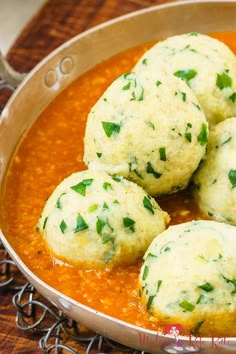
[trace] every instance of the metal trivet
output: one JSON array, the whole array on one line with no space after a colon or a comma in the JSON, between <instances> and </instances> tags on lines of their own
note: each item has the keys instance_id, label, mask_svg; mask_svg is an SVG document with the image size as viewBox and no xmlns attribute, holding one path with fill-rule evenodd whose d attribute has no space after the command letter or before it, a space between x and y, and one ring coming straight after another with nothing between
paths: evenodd
<instances>
[{"instance_id":1,"label":"metal trivet","mask_svg":"<svg viewBox=\"0 0 236 354\"><path fill-rule=\"evenodd\" d=\"M48 354L53 352L57 354L60 353L68 353L77 354L76 348L76 344L80 344L84 349L85 354L96 353L109 353L113 351L117 352L137 354L141 352L122 345L108 339L98 334L93 333L86 328L66 316L59 310L40 295L31 284L24 279L24 284L17 284L19 276L19 272L14 263L9 257L6 252L3 245L0 240L0 290L9 291L15 290L16 292L12 300L17 312L16 315L16 325L18 329L32 333L37 333L41 335L39 342L39 347L43 353Z\"/></svg>"}]
</instances>

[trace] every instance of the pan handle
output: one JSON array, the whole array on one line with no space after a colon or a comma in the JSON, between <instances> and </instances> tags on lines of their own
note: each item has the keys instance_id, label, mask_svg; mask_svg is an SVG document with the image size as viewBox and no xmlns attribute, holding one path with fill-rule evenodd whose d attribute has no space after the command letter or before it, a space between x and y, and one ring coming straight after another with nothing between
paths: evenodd
<instances>
[{"instance_id":1,"label":"pan handle","mask_svg":"<svg viewBox=\"0 0 236 354\"><path fill-rule=\"evenodd\" d=\"M10 90L14 91L16 87L20 84L25 77L27 75L24 73L20 73L14 70L4 57L0 50L0 89L7 88L12 89Z\"/></svg>"}]
</instances>

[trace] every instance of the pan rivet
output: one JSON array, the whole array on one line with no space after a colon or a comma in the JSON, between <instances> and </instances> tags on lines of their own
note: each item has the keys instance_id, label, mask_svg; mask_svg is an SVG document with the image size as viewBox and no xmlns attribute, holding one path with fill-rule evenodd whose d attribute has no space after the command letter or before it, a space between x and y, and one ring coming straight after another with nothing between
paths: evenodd
<instances>
[{"instance_id":1,"label":"pan rivet","mask_svg":"<svg viewBox=\"0 0 236 354\"><path fill-rule=\"evenodd\" d=\"M61 60L60 67L61 73L65 75L70 73L72 70L74 66L74 62L72 58L70 57L66 57Z\"/></svg>"},{"instance_id":2,"label":"pan rivet","mask_svg":"<svg viewBox=\"0 0 236 354\"><path fill-rule=\"evenodd\" d=\"M48 71L45 76L45 84L49 87L51 87L55 85L57 81L57 74L55 70L52 69Z\"/></svg>"}]
</instances>

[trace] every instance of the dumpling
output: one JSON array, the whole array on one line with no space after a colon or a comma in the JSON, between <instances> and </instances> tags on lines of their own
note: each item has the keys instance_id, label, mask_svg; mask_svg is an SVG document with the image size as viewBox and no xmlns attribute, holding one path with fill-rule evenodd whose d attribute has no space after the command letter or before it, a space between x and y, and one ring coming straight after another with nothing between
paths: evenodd
<instances>
[{"instance_id":1,"label":"dumpling","mask_svg":"<svg viewBox=\"0 0 236 354\"><path fill-rule=\"evenodd\" d=\"M195 96L185 82L163 71L150 73L144 71L139 76L133 73L121 75L114 81L90 111L87 121L84 143L85 148L84 159L89 168L96 171L103 170L112 175L119 174L143 187L150 195L155 196L166 194L171 194L186 187L192 175L205 153L205 147L207 142L208 126L203 112Z\"/></svg>"},{"instance_id":2,"label":"dumpling","mask_svg":"<svg viewBox=\"0 0 236 354\"><path fill-rule=\"evenodd\" d=\"M202 212L208 217L221 222L224 222L236 225L236 118L229 118L213 127L210 132L206 156L195 174L193 179L194 185L193 192L198 205Z\"/></svg>"},{"instance_id":3,"label":"dumpling","mask_svg":"<svg viewBox=\"0 0 236 354\"><path fill-rule=\"evenodd\" d=\"M195 93L208 121L211 126L225 119L236 115L236 58L233 52L222 42L209 36L194 32L171 37L159 42L146 52L137 63L133 70L139 75L144 69L149 71L151 76L163 67L171 73L185 81Z\"/></svg>"},{"instance_id":4,"label":"dumpling","mask_svg":"<svg viewBox=\"0 0 236 354\"><path fill-rule=\"evenodd\" d=\"M103 172L95 172L87 170L72 174L59 184L47 201L38 224L38 228L54 257L71 264L77 264L87 268L94 267L109 267L132 264L141 258L154 237L165 229L169 221L168 213L162 211L154 199L147 195L141 187L120 177L113 178Z\"/></svg>"},{"instance_id":5,"label":"dumpling","mask_svg":"<svg viewBox=\"0 0 236 354\"><path fill-rule=\"evenodd\" d=\"M200 334L206 336L236 336L236 260L235 256L236 242L236 228L230 225L206 220L200 220L172 226L155 238L145 253L144 259L139 278L139 289L142 303L151 315L151 320L161 323L165 326L175 323L181 324L186 333Z\"/></svg>"}]
</instances>

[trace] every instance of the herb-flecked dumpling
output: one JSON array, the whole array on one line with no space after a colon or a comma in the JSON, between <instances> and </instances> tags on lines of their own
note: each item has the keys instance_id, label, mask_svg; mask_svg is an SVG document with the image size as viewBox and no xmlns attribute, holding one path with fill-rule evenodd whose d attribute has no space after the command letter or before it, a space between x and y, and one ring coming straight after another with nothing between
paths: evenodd
<instances>
[{"instance_id":1,"label":"herb-flecked dumpling","mask_svg":"<svg viewBox=\"0 0 236 354\"><path fill-rule=\"evenodd\" d=\"M194 32L170 37L157 43L143 55L134 68L137 75L144 70L149 70L151 76L163 66L171 73L187 82L196 95L205 113L209 124L213 125L225 119L236 115L236 58L233 52L222 42L209 36Z\"/></svg>"},{"instance_id":2,"label":"herb-flecked dumpling","mask_svg":"<svg viewBox=\"0 0 236 354\"><path fill-rule=\"evenodd\" d=\"M112 178L104 172L94 172L87 170L80 172L74 173L59 184L47 201L38 224L38 229L43 236L53 256L69 263L82 265L87 268L91 267L125 265L134 263L143 256L147 248L155 236L164 230L169 221L169 217L167 213L161 210L156 201L146 194L141 187L120 177Z\"/></svg>"},{"instance_id":3,"label":"herb-flecked dumpling","mask_svg":"<svg viewBox=\"0 0 236 354\"><path fill-rule=\"evenodd\" d=\"M200 220L172 226L155 238L145 254L139 278L139 285L141 300L147 310L152 315L151 320L166 325L177 323L182 325L186 333L200 334L206 336L236 336L236 259L235 255L236 245L236 227L234 226L214 221Z\"/></svg>"},{"instance_id":4,"label":"herb-flecked dumpling","mask_svg":"<svg viewBox=\"0 0 236 354\"><path fill-rule=\"evenodd\" d=\"M186 187L193 173L196 169L205 152L205 147L207 142L208 126L203 112L194 94L185 82L163 71L151 74L143 70L142 76L131 73L122 75L115 80L93 107L88 116L84 141L85 145L84 161L92 170L103 170L112 175L119 174L143 187L150 195L155 196L173 193Z\"/></svg>"},{"instance_id":5,"label":"herb-flecked dumpling","mask_svg":"<svg viewBox=\"0 0 236 354\"><path fill-rule=\"evenodd\" d=\"M236 118L229 118L213 127L210 132L209 137L209 142L206 155L195 175L193 179L194 183L194 195L198 205L202 212L204 212L206 216L218 221L236 225Z\"/></svg>"}]
</instances>

